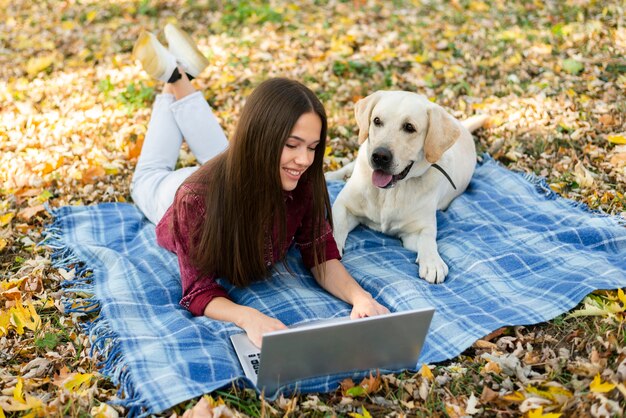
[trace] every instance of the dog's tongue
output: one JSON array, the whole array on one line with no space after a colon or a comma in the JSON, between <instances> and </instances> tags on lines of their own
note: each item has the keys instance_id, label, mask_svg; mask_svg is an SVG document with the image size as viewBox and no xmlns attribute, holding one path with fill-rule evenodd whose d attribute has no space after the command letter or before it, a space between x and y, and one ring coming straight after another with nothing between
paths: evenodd
<instances>
[{"instance_id":1,"label":"dog's tongue","mask_svg":"<svg viewBox=\"0 0 626 418\"><path fill-rule=\"evenodd\" d=\"M372 176L372 181L375 186L382 188L386 187L391 181L392 179L392 175L386 173L381 170L374 170Z\"/></svg>"}]
</instances>

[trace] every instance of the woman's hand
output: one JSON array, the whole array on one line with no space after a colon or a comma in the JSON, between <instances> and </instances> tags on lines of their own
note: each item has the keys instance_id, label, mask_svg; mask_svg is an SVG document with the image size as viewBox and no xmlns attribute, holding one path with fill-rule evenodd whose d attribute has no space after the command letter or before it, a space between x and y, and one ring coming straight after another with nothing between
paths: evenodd
<instances>
[{"instance_id":1,"label":"woman's hand","mask_svg":"<svg viewBox=\"0 0 626 418\"><path fill-rule=\"evenodd\" d=\"M356 298L353 302L353 308L350 315L351 319L355 319L360 318L385 314L389 313L389 310L384 306L380 304L375 300L367 293L363 295Z\"/></svg>"},{"instance_id":2,"label":"woman's hand","mask_svg":"<svg viewBox=\"0 0 626 418\"><path fill-rule=\"evenodd\" d=\"M288 328L280 321L270 317L253 308L246 306L237 304L226 298L222 297L216 297L207 304L204 311L204 315L210 318L217 320L231 322L243 329L253 344L260 348L263 334L269 332Z\"/></svg>"},{"instance_id":3,"label":"woman's hand","mask_svg":"<svg viewBox=\"0 0 626 418\"><path fill-rule=\"evenodd\" d=\"M242 327L253 344L260 348L262 344L262 338L263 334L273 331L281 330L287 328L282 322L274 318L268 316L253 308L249 308L249 310L241 321L240 327Z\"/></svg>"},{"instance_id":4,"label":"woman's hand","mask_svg":"<svg viewBox=\"0 0 626 418\"><path fill-rule=\"evenodd\" d=\"M336 259L332 259L325 262L323 266L313 267L312 272L317 281L325 290L344 301L353 305L350 317L353 319L389 313L388 309L374 300L371 295L360 286L348 272L340 261Z\"/></svg>"}]
</instances>

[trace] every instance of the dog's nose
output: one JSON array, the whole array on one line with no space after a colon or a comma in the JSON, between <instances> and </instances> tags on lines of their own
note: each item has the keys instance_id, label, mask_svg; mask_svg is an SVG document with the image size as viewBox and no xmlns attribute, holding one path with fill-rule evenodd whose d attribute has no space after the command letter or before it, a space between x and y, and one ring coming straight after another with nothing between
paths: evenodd
<instances>
[{"instance_id":1,"label":"dog's nose","mask_svg":"<svg viewBox=\"0 0 626 418\"><path fill-rule=\"evenodd\" d=\"M374 150L371 156L371 160L373 168L380 169L384 169L388 168L393 158L393 156L389 149L383 147L379 147Z\"/></svg>"}]
</instances>

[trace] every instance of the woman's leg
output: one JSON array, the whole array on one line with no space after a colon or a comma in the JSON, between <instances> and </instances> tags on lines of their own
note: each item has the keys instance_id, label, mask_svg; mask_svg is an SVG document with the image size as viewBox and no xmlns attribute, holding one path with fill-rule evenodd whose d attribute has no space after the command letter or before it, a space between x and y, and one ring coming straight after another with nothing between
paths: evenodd
<instances>
[{"instance_id":1,"label":"woman's leg","mask_svg":"<svg viewBox=\"0 0 626 418\"><path fill-rule=\"evenodd\" d=\"M171 104L176 101L170 84L166 84L162 94L156 97L141 153L137 163L131 184L131 195L135 203L148 219L156 225L173 201L175 193L180 185L197 167L190 167L178 170L174 170L178 157L183 138L170 109Z\"/></svg>"},{"instance_id":2,"label":"woman's leg","mask_svg":"<svg viewBox=\"0 0 626 418\"><path fill-rule=\"evenodd\" d=\"M142 149L131 184L131 195L133 200L151 222L156 224L173 202L177 190L184 180L199 167L190 167L174 170L184 135L189 146L198 161L202 164L223 151L228 144L225 135L202 94L195 89L183 71L180 80L166 84L161 95L156 98Z\"/></svg>"},{"instance_id":3,"label":"woman's leg","mask_svg":"<svg viewBox=\"0 0 626 418\"><path fill-rule=\"evenodd\" d=\"M171 111L182 134L190 149L200 164L203 164L225 150L228 144L226 137L218 121L201 92L195 90L184 72L181 72L181 79L172 85L172 91L176 98L175 102L170 105Z\"/></svg>"}]
</instances>

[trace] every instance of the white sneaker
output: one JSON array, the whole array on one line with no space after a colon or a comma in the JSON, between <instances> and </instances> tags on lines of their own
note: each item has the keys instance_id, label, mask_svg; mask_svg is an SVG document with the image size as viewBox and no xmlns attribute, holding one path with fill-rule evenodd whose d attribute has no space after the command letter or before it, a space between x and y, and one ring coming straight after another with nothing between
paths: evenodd
<instances>
[{"instance_id":1,"label":"white sneaker","mask_svg":"<svg viewBox=\"0 0 626 418\"><path fill-rule=\"evenodd\" d=\"M207 58L200 52L192 38L185 32L173 24L167 24L164 29L165 37L168 43L169 52L174 55L178 63L189 76L196 77L210 64Z\"/></svg>"},{"instance_id":2,"label":"white sneaker","mask_svg":"<svg viewBox=\"0 0 626 418\"><path fill-rule=\"evenodd\" d=\"M168 81L177 67L176 59L158 40L153 34L143 30L133 48L133 55L141 64L144 70L153 78L166 82Z\"/></svg>"}]
</instances>

